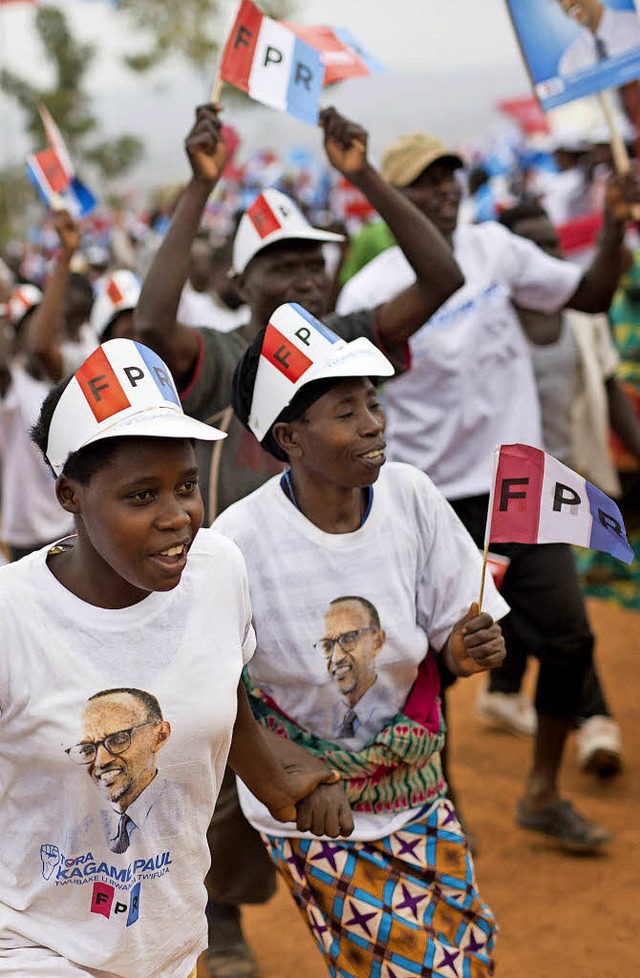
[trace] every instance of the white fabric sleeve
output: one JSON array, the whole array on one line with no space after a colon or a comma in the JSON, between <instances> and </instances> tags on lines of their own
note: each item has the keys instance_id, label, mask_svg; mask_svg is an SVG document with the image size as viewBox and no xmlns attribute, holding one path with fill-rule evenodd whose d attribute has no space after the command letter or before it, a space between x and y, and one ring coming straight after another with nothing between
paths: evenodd
<instances>
[{"instance_id":1,"label":"white fabric sleeve","mask_svg":"<svg viewBox=\"0 0 640 978\"><path fill-rule=\"evenodd\" d=\"M472 602L478 602L482 569L482 557L470 535L450 505L434 486L430 492L427 484L420 506L420 523L426 523L428 530L425 561L417 589L417 621L428 636L430 645L438 651L443 647L455 623L466 614ZM497 621L508 613L509 607L497 591L490 573L487 570L482 610L487 612Z\"/></svg>"},{"instance_id":2,"label":"white fabric sleeve","mask_svg":"<svg viewBox=\"0 0 640 978\"><path fill-rule=\"evenodd\" d=\"M604 314L593 316L593 327L594 347L603 378L607 380L614 376L618 367L620 358L612 337L608 317Z\"/></svg>"},{"instance_id":3,"label":"white fabric sleeve","mask_svg":"<svg viewBox=\"0 0 640 978\"><path fill-rule=\"evenodd\" d=\"M563 308L576 291L584 272L580 265L549 256L532 242L510 232L505 228L499 228L506 235L500 243L503 249L506 280L511 289L513 301L525 308L546 312L553 312Z\"/></svg>"},{"instance_id":4,"label":"white fabric sleeve","mask_svg":"<svg viewBox=\"0 0 640 978\"><path fill-rule=\"evenodd\" d=\"M256 647L256 637L252 622L252 612L249 593L248 576L245 561L240 553L242 598L244 627L243 626L242 647L243 666L246 666L254 654Z\"/></svg>"},{"instance_id":5,"label":"white fabric sleeve","mask_svg":"<svg viewBox=\"0 0 640 978\"><path fill-rule=\"evenodd\" d=\"M416 281L415 273L399 248L395 246L377 256L348 281L340 292L336 306L336 312L343 315L363 309L371 309L391 299Z\"/></svg>"}]
</instances>

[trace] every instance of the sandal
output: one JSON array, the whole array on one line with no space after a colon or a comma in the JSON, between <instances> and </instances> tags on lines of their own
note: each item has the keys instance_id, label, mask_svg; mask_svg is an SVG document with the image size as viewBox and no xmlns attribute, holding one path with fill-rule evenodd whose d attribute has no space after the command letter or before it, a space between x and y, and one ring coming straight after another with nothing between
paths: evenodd
<instances>
[{"instance_id":1,"label":"sandal","mask_svg":"<svg viewBox=\"0 0 640 978\"><path fill-rule=\"evenodd\" d=\"M532 810L526 807L522 801L518 804L516 822L520 827L540 833L553 839L566 851L587 854L597 852L603 845L611 841L612 835L605 827L589 820L579 813L570 801L559 799L539 810Z\"/></svg>"}]
</instances>

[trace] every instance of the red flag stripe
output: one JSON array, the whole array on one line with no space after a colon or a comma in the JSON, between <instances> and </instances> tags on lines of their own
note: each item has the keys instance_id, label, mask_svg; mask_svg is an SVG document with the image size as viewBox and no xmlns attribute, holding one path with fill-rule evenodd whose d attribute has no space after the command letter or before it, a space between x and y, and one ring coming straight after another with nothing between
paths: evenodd
<instances>
[{"instance_id":1,"label":"red flag stripe","mask_svg":"<svg viewBox=\"0 0 640 978\"><path fill-rule=\"evenodd\" d=\"M527 446L501 446L495 481L489 541L496 542L536 543L538 539L541 499L544 470L544 453L538 449Z\"/></svg>"},{"instance_id":2,"label":"red flag stripe","mask_svg":"<svg viewBox=\"0 0 640 978\"><path fill-rule=\"evenodd\" d=\"M297 382L302 375L306 372L313 362L288 339L271 324L269 324L266 331L262 347L262 355L286 377L293 383Z\"/></svg>"},{"instance_id":3,"label":"red flag stripe","mask_svg":"<svg viewBox=\"0 0 640 978\"><path fill-rule=\"evenodd\" d=\"M129 407L130 403L113 370L103 350L98 347L79 369L75 375L83 394L97 421L100 422Z\"/></svg>"},{"instance_id":4,"label":"red flag stripe","mask_svg":"<svg viewBox=\"0 0 640 978\"><path fill-rule=\"evenodd\" d=\"M268 203L262 194L261 194L247 211L247 215L261 238L262 239L278 230L282 227L281 223Z\"/></svg>"},{"instance_id":5,"label":"red flag stripe","mask_svg":"<svg viewBox=\"0 0 640 978\"><path fill-rule=\"evenodd\" d=\"M248 93L249 79L259 32L263 17L259 10L248 0L243 0L225 47L220 67L220 77L224 80Z\"/></svg>"}]
</instances>

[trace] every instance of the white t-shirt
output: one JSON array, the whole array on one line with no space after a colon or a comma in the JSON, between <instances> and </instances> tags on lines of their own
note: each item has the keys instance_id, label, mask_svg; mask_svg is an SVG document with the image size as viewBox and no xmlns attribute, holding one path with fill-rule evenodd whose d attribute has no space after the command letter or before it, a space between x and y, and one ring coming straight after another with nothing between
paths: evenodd
<instances>
[{"instance_id":1,"label":"white t-shirt","mask_svg":"<svg viewBox=\"0 0 640 978\"><path fill-rule=\"evenodd\" d=\"M609 9L604 5L601 20L595 35L588 29L584 28L561 56L558 67L558 75L568 76L595 66L599 61L596 38L603 42L605 58L610 58L620 56L640 46L640 21L636 12Z\"/></svg>"},{"instance_id":2,"label":"white t-shirt","mask_svg":"<svg viewBox=\"0 0 640 978\"><path fill-rule=\"evenodd\" d=\"M426 472L449 500L488 493L492 477L492 453L497 444L519 442L542 448L539 407L527 342L510 300L524 307L552 311L564 306L577 288L583 272L577 265L548 256L536 246L492 221L479 225L459 226L454 236L454 255L465 277L465 283L409 341L411 369L385 386L385 404L390 458L411 463ZM340 295L337 308L340 313L378 306L415 281L415 274L397 246L378 256L347 283Z\"/></svg>"},{"instance_id":3,"label":"white t-shirt","mask_svg":"<svg viewBox=\"0 0 640 978\"><path fill-rule=\"evenodd\" d=\"M177 314L177 321L184 325L197 328L205 327L214 329L220 332L229 332L249 322L251 313L247 305L243 305L235 310L231 310L215 297L208 292L198 292L187 282L183 289Z\"/></svg>"},{"instance_id":4,"label":"white t-shirt","mask_svg":"<svg viewBox=\"0 0 640 978\"><path fill-rule=\"evenodd\" d=\"M125 978L186 978L206 942L204 878L210 863L206 834L223 775L236 713L236 691L242 669L255 648L244 562L237 548L211 530L203 530L194 541L180 585L168 592L154 592L138 604L119 610L105 610L81 601L57 581L46 564L46 549L0 569L0 613L3 653L0 663L0 792L0 836L4 841L0 851L0 976L58 978L85 975ZM142 690L156 697L172 734L156 755L157 775L127 809L129 844L124 852L113 850L116 814L83 765L74 763L64 751L83 739L82 716L88 698L100 691L123 687Z\"/></svg>"},{"instance_id":5,"label":"white t-shirt","mask_svg":"<svg viewBox=\"0 0 640 978\"><path fill-rule=\"evenodd\" d=\"M213 526L239 544L247 562L254 619L258 645L249 669L252 682L274 699L280 710L315 735L358 751L402 709L428 648L441 649L455 624L478 597L482 560L469 534L430 479L413 467L387 462L374 488L373 505L362 527L349 534L328 534L314 525L284 496L279 475L223 512ZM366 612L365 601L374 607L386 636L375 657L376 681L353 707L360 721L354 736L340 736L340 727L348 708L319 642L325 635L325 616L334 600L354 596ZM396 815L355 813L354 839L380 838L401 826L413 813ZM240 786L241 805L249 821L267 834L297 836L295 825L278 824L244 787ZM507 613L508 607L489 581L484 608L497 619ZM374 625L369 606L364 618ZM347 630L360 626L341 620Z\"/></svg>"},{"instance_id":6,"label":"white t-shirt","mask_svg":"<svg viewBox=\"0 0 640 978\"><path fill-rule=\"evenodd\" d=\"M0 513L0 539L12 546L25 548L56 540L70 532L73 526L72 517L61 508L54 491L54 476L45 463L39 451L30 439L29 430L37 421L42 403L51 386L45 382L34 378L22 366L11 366L11 382L5 398L0 398L0 468L1 472Z\"/></svg>"}]
</instances>

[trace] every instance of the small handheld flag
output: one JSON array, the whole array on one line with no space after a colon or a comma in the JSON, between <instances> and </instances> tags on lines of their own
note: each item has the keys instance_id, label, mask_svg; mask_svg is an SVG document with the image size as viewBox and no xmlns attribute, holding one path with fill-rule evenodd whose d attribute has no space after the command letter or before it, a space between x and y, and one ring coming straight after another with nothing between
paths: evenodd
<instances>
[{"instance_id":1,"label":"small handheld flag","mask_svg":"<svg viewBox=\"0 0 640 978\"><path fill-rule=\"evenodd\" d=\"M635 554L628 542L622 516L616 503L595 486L548 454L530 445L501 445L496 451L496 462L484 543L543 543L564 542L606 552L627 563L632 563Z\"/></svg>"},{"instance_id":2,"label":"small handheld flag","mask_svg":"<svg viewBox=\"0 0 640 978\"><path fill-rule=\"evenodd\" d=\"M47 109L42 105L39 109L49 144L47 148L37 153L27 155L27 174L47 206L59 209L66 209L73 218L83 217L95 208L97 201L93 194L75 175L73 164L59 129Z\"/></svg>"},{"instance_id":3,"label":"small handheld flag","mask_svg":"<svg viewBox=\"0 0 640 978\"><path fill-rule=\"evenodd\" d=\"M562 542L606 552L627 563L633 562L634 552L628 542L622 516L616 503L595 486L551 456L532 446L515 444L499 446L494 453L494 472L486 524L482 570L478 605L482 606L490 543L512 543L537 544Z\"/></svg>"},{"instance_id":4,"label":"small handheld flag","mask_svg":"<svg viewBox=\"0 0 640 978\"><path fill-rule=\"evenodd\" d=\"M317 124L319 115L319 101L324 75L324 67L318 52L281 23L263 15L250 0L242 0L238 13L223 53L219 73L220 79L236 86L258 101L291 114L311 124Z\"/></svg>"}]
</instances>

